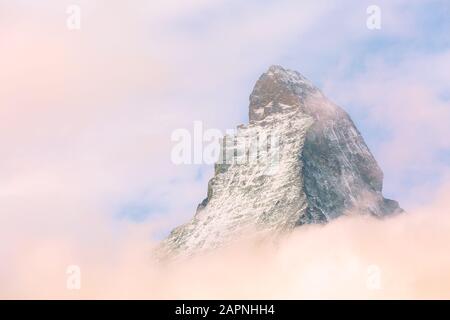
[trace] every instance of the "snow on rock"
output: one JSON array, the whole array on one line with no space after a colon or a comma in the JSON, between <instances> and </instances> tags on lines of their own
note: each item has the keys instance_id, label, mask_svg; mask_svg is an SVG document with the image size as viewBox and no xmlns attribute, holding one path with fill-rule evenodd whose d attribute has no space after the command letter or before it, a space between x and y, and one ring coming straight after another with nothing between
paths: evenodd
<instances>
[{"instance_id":1,"label":"snow on rock","mask_svg":"<svg viewBox=\"0 0 450 320\"><path fill-rule=\"evenodd\" d=\"M279 66L272 66L258 80L250 97L249 120L248 126L240 126L235 136L225 136L221 158L215 166L215 176L209 181L207 197L198 207L196 214L190 222L173 230L160 249L168 255L187 255L221 246L232 241L247 232L265 232L271 235L286 232L304 224L325 223L342 215L356 212L381 217L402 211L397 202L384 198L381 193L383 174L354 124L346 112L331 102L311 82L295 71L287 70Z\"/></svg>"}]
</instances>

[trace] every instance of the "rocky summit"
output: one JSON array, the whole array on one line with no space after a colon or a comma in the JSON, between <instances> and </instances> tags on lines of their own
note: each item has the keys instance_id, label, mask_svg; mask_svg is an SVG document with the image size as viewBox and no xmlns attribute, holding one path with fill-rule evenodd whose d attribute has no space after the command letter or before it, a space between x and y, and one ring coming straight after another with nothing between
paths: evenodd
<instances>
[{"instance_id":1,"label":"rocky summit","mask_svg":"<svg viewBox=\"0 0 450 320\"><path fill-rule=\"evenodd\" d=\"M279 66L272 66L258 79L250 96L249 115L249 124L239 126L234 136L225 136L214 176L209 182L207 196L200 204L195 215L190 222L173 230L160 246L167 255L187 255L221 246L248 232L266 232L272 235L282 234L306 224L324 224L342 215L362 214L380 217L402 212L397 202L382 197L383 173L348 114L324 96L322 92L298 72L285 69Z\"/></svg>"}]
</instances>

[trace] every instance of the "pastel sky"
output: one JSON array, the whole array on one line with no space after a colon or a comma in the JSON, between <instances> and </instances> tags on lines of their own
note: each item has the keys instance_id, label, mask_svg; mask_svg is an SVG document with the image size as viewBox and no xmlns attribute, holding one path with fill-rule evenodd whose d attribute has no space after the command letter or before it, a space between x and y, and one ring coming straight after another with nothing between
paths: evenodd
<instances>
[{"instance_id":1,"label":"pastel sky","mask_svg":"<svg viewBox=\"0 0 450 320\"><path fill-rule=\"evenodd\" d=\"M450 176L450 2L446 0L346 0L342 1L198 0L133 1L91 0L0 0L0 236L0 261L23 261L18 252L39 242L59 252L52 243L68 240L72 259L87 246L98 246L110 250L125 237L130 228L143 228L144 241L163 237L173 227L188 220L194 213L197 205L205 196L214 168L206 165L174 165L171 161L171 133L178 128L192 130L194 121L201 120L206 128L230 129L248 121L248 97L256 80L270 65L277 64L300 72L318 86L329 98L349 112L385 173L384 194L395 199L407 210L428 203ZM76 3L81 9L81 30L68 30L66 7ZM381 8L381 30L368 30L366 8L375 4ZM7 279L14 271L12 266L1 264L0 278Z\"/></svg>"}]
</instances>

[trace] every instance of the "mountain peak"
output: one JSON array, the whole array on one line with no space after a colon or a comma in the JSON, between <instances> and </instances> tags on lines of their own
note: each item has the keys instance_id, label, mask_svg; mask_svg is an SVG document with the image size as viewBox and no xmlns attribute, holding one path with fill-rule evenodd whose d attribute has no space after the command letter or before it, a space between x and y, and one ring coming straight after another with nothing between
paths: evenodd
<instances>
[{"instance_id":1,"label":"mountain peak","mask_svg":"<svg viewBox=\"0 0 450 320\"><path fill-rule=\"evenodd\" d=\"M304 99L309 95L320 91L306 78L298 72L284 68L278 65L272 65L266 72L262 74L256 83L250 96L249 117L250 122L262 120L270 114L278 112L283 109L279 107L281 105L293 108L297 108L301 106ZM284 109L291 109L285 107Z\"/></svg>"},{"instance_id":2,"label":"mountain peak","mask_svg":"<svg viewBox=\"0 0 450 320\"><path fill-rule=\"evenodd\" d=\"M176 255L189 255L195 252L221 246L252 230L272 234L285 233L299 226L316 223L327 223L340 216L351 214L363 214L381 217L401 212L398 202L382 197L383 173L348 114L329 100L300 73L272 65L257 81L250 97L250 124L237 131L236 136L227 138L221 153L232 156L229 163L217 163L214 177L209 181L207 196L200 204L194 217L190 222L173 230L163 244L165 252ZM259 150L257 154L249 151L267 137L277 137L279 142L272 147ZM264 159L269 160L268 166Z\"/></svg>"},{"instance_id":3,"label":"mountain peak","mask_svg":"<svg viewBox=\"0 0 450 320\"><path fill-rule=\"evenodd\" d=\"M302 75L302 74L297 71L288 69L283 67L279 65L273 65L268 68L268 70L263 74L269 76L270 76L282 81L294 83L298 81L303 81L307 79Z\"/></svg>"}]
</instances>

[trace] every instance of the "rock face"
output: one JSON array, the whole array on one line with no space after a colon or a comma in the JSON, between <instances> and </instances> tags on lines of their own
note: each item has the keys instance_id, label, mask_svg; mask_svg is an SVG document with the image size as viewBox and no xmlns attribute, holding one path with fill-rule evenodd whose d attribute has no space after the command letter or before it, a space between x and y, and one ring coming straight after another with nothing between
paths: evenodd
<instances>
[{"instance_id":1,"label":"rock face","mask_svg":"<svg viewBox=\"0 0 450 320\"><path fill-rule=\"evenodd\" d=\"M165 252L175 255L189 255L195 252L221 246L247 232L267 232L271 234L283 233L305 224L326 223L344 214L368 214L379 217L402 212L397 202L382 197L383 173L348 114L330 101L320 91L298 72L287 70L279 66L273 66L259 78L250 97L249 125L239 126L235 136L225 136L220 159L215 166L215 176L209 181L207 198L199 205L196 214L190 222L173 230L162 246Z\"/></svg>"}]
</instances>

